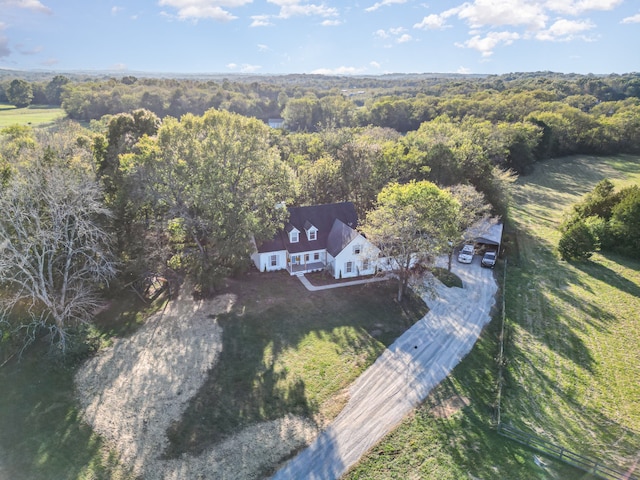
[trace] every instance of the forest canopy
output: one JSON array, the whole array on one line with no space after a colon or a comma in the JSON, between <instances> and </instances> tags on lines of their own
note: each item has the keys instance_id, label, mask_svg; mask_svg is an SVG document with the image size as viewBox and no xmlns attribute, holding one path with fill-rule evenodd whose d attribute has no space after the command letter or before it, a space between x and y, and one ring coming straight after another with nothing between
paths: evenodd
<instances>
[{"instance_id":1,"label":"forest canopy","mask_svg":"<svg viewBox=\"0 0 640 480\"><path fill-rule=\"evenodd\" d=\"M35 292L31 325L55 328L56 338L64 340L65 328L83 324L110 283L120 285L149 272L192 275L203 295L215 291L225 277L250 269L249 255L255 242L270 237L285 220L281 203L291 206L353 201L360 219L393 218L391 194L413 185L428 186L442 198L461 199L460 192L470 192L485 205L477 211L508 217L510 186L517 174L526 174L536 162L552 157L574 154L640 153L640 74L596 76L555 74L547 72L495 76L433 75L392 75L376 77L329 77L313 75L177 78L29 74L18 78L16 72L0 71L0 102L13 102L23 108L30 104L61 105L68 119L45 129L14 125L0 131L0 198L6 204L32 208L18 190L43 181L37 172L54 171L60 188L36 205L41 218L53 218L58 204L85 208L81 217L71 211L73 226L85 222L93 236L78 238L80 251L95 240L103 253L90 270L95 276L79 277L88 287L89 304L69 322L57 317L60 308ZM622 238L636 238L636 190L613 193L601 191L618 199L605 213L583 213L601 204L591 202L576 209L576 222L566 228L597 245L620 244ZM26 235L43 241L35 250L16 250L15 259L37 255L38 248L59 251L42 231ZM2 265L3 288L16 291L16 261ZM452 208L449 241L461 238L460 208ZM4 222L3 242L18 240L14 225ZM66 195L87 188L86 204ZM64 279L65 263L48 262ZM280 119L282 128L269 128L269 119ZM60 281L54 280L52 293L59 294ZM625 251L638 252L634 244L624 244ZM67 169L74 175L59 175Z\"/></svg>"}]
</instances>

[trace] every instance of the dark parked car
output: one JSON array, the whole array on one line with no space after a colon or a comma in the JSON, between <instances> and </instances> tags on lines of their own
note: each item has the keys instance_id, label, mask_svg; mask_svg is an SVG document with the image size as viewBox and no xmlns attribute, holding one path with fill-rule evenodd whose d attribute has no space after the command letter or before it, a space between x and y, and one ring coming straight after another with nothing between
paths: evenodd
<instances>
[{"instance_id":1,"label":"dark parked car","mask_svg":"<svg viewBox=\"0 0 640 480\"><path fill-rule=\"evenodd\" d=\"M495 251L487 251L484 255L481 261L481 266L485 267L492 268L494 267L496 262L497 252Z\"/></svg>"}]
</instances>

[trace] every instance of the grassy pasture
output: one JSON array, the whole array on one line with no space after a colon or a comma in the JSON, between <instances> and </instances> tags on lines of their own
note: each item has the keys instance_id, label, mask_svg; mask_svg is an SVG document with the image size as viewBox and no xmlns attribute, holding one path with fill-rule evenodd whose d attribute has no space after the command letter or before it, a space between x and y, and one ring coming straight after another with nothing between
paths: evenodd
<instances>
[{"instance_id":1,"label":"grassy pasture","mask_svg":"<svg viewBox=\"0 0 640 480\"><path fill-rule=\"evenodd\" d=\"M640 262L606 253L595 254L588 262L574 264L560 261L554 251L559 235L557 228L568 208L604 178L610 178L617 188L634 183L640 184L640 159L632 157L599 158L589 157L571 157L541 164L534 174L519 181L513 215L515 225L506 292L509 332L507 381L503 406L506 420L523 429L535 432L578 452L590 455L629 469L640 456L640 279Z\"/></svg>"},{"instance_id":2,"label":"grassy pasture","mask_svg":"<svg viewBox=\"0 0 640 480\"><path fill-rule=\"evenodd\" d=\"M17 108L12 105L0 103L0 129L14 124L34 126L41 126L51 124L57 120L65 117L66 113L63 109L58 107L34 105L24 108Z\"/></svg>"},{"instance_id":3,"label":"grassy pasture","mask_svg":"<svg viewBox=\"0 0 640 480\"><path fill-rule=\"evenodd\" d=\"M507 265L506 286L502 284L504 263L496 266L496 276L506 297L506 361L502 408L502 421L560 444L575 452L601 459L612 467L632 468L640 456L640 263L608 254L596 254L588 263L572 264L560 261L554 251L559 235L556 229L565 211L604 178L610 178L617 187L640 182L640 159L628 155L607 158L577 157L557 159L539 164L534 173L519 180L515 189L514 221L505 235ZM575 479L593 478L583 472L550 460L497 435L494 429L496 418L497 355L501 321L495 319L484 331L473 350L415 413L370 452L366 458L347 475L347 479L431 478L454 479L462 478ZM437 407L457 398L467 398L470 405L455 409L446 419L437 415Z\"/></svg>"}]
</instances>

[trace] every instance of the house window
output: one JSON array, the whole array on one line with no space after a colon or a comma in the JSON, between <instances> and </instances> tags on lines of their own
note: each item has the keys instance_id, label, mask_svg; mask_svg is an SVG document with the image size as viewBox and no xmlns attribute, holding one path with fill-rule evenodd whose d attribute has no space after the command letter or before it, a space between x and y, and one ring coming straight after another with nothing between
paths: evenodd
<instances>
[{"instance_id":1,"label":"house window","mask_svg":"<svg viewBox=\"0 0 640 480\"><path fill-rule=\"evenodd\" d=\"M355 245L353 248L353 253L356 255L360 254L362 249L362 246L360 245Z\"/></svg>"},{"instance_id":2,"label":"house window","mask_svg":"<svg viewBox=\"0 0 640 480\"><path fill-rule=\"evenodd\" d=\"M319 252L315 252L314 255L314 261L319 261L320 257L320 256Z\"/></svg>"},{"instance_id":3,"label":"house window","mask_svg":"<svg viewBox=\"0 0 640 480\"><path fill-rule=\"evenodd\" d=\"M369 270L370 266L370 262L369 259L364 259L362 265L362 269L365 270Z\"/></svg>"},{"instance_id":4,"label":"house window","mask_svg":"<svg viewBox=\"0 0 640 480\"><path fill-rule=\"evenodd\" d=\"M270 258L270 263L272 267L277 266L278 260L278 259L277 255L272 255Z\"/></svg>"},{"instance_id":5,"label":"house window","mask_svg":"<svg viewBox=\"0 0 640 480\"><path fill-rule=\"evenodd\" d=\"M305 254L304 259L305 257L305 262L308 262L310 257L309 254Z\"/></svg>"},{"instance_id":6,"label":"house window","mask_svg":"<svg viewBox=\"0 0 640 480\"><path fill-rule=\"evenodd\" d=\"M316 230L312 230L308 232L309 240L312 241L317 239L317 232Z\"/></svg>"},{"instance_id":7,"label":"house window","mask_svg":"<svg viewBox=\"0 0 640 480\"><path fill-rule=\"evenodd\" d=\"M298 243L299 239L299 235L297 231L292 231L290 234L290 242L293 243Z\"/></svg>"},{"instance_id":8,"label":"house window","mask_svg":"<svg viewBox=\"0 0 640 480\"><path fill-rule=\"evenodd\" d=\"M352 273L353 269L353 262L347 262L346 265L346 273Z\"/></svg>"}]
</instances>

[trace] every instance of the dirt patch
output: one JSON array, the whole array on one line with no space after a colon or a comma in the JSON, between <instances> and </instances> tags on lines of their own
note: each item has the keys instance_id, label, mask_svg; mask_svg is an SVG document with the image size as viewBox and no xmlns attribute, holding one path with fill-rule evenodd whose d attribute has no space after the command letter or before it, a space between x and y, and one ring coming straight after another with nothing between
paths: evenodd
<instances>
[{"instance_id":1,"label":"dirt patch","mask_svg":"<svg viewBox=\"0 0 640 480\"><path fill-rule=\"evenodd\" d=\"M188 288L183 288L180 296L168 304L165 310L152 316L140 330L130 337L116 340L113 345L85 363L75 377L77 393L85 420L119 453L122 460L144 479L225 478L259 478L262 472L276 464L279 460L312 440L317 434L317 427L309 420L290 415L280 419L251 426L196 457L185 455L178 459L167 460L161 459L168 443L166 432L172 422L180 418L187 406L189 399L194 396L217 361L222 347L222 330L217 321L217 316L229 312L237 298L231 294L222 295L210 300L194 300Z\"/></svg>"},{"instance_id":2,"label":"dirt patch","mask_svg":"<svg viewBox=\"0 0 640 480\"><path fill-rule=\"evenodd\" d=\"M470 404L470 400L466 397L462 397L457 395L449 398L445 400L441 403L431 408L430 412L434 417L439 418L448 418Z\"/></svg>"}]
</instances>

